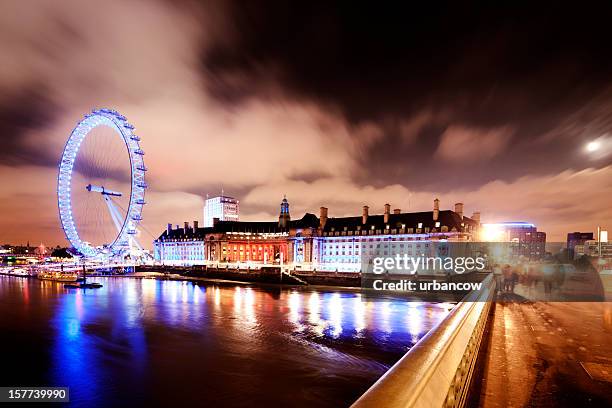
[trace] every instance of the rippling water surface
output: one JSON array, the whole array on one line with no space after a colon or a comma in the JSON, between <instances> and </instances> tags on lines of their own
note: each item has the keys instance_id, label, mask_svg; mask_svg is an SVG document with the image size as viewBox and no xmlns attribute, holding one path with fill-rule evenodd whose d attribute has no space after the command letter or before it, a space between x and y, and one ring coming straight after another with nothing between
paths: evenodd
<instances>
[{"instance_id":1,"label":"rippling water surface","mask_svg":"<svg viewBox=\"0 0 612 408\"><path fill-rule=\"evenodd\" d=\"M372 384L420 338L450 311L452 304L408 302L396 299L367 297L355 292L328 290L293 289L124 278L95 278L105 286L94 290L67 290L60 283L13 277L0 277L0 321L3 355L0 385L69 386L72 405L83 406L171 406L348 406Z\"/></svg>"}]
</instances>

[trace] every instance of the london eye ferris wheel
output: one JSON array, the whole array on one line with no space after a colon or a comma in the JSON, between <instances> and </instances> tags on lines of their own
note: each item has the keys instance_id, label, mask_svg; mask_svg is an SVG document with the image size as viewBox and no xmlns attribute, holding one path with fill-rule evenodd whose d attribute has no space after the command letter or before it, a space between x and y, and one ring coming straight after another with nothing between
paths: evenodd
<instances>
[{"instance_id":1,"label":"london eye ferris wheel","mask_svg":"<svg viewBox=\"0 0 612 408\"><path fill-rule=\"evenodd\" d=\"M144 161L144 152L140 146L140 137L134 133L134 128L123 115L112 109L96 109L86 115L72 131L64 149L59 168L57 193L60 220L67 239L78 253L87 258L105 258L118 257L123 259L137 256L142 253L142 248L137 240L138 226L142 219L142 211L145 204L145 191L147 187L145 180L146 167Z\"/></svg>"}]
</instances>

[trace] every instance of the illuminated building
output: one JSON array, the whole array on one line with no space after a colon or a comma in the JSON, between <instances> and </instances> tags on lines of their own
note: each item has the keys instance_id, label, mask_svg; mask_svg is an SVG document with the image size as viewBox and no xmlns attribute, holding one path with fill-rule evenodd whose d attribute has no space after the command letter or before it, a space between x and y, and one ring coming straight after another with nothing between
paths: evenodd
<instances>
[{"instance_id":1,"label":"illuminated building","mask_svg":"<svg viewBox=\"0 0 612 408\"><path fill-rule=\"evenodd\" d=\"M192 228L185 222L185 228L172 230L171 224L154 243L155 259L163 263L187 265L225 263L274 264L323 271L341 271L358 272L362 270L363 263L376 256L390 256L407 253L417 255L428 250L433 242L457 242L474 241L480 224L480 213L474 213L471 218L463 215L463 203L456 203L454 210L439 210L439 200L435 199L432 211L408 213L402 213L400 209L391 210L391 205L385 204L383 214L370 215L368 206L364 206L361 217L328 217L328 209L321 206L319 218L308 212L299 220L290 220L288 201L285 197L281 203L278 222L263 222L215 221L212 227Z\"/></svg>"},{"instance_id":2,"label":"illuminated building","mask_svg":"<svg viewBox=\"0 0 612 408\"><path fill-rule=\"evenodd\" d=\"M291 228L295 228L300 224L305 224L317 218L312 214L307 214L300 220L290 222L288 228L280 226L277 222L218 222L210 233L206 234L206 259L211 262L232 262L264 264L285 264L289 261L288 240Z\"/></svg>"},{"instance_id":3,"label":"illuminated building","mask_svg":"<svg viewBox=\"0 0 612 408\"><path fill-rule=\"evenodd\" d=\"M169 223L166 230L153 242L153 251L155 260L167 265L201 265L205 264L204 239L205 235L212 228L198 228L198 221L194 221L193 227L190 227L187 221L182 229L177 225L175 229Z\"/></svg>"},{"instance_id":4,"label":"illuminated building","mask_svg":"<svg viewBox=\"0 0 612 408\"><path fill-rule=\"evenodd\" d=\"M239 221L239 201L232 197L223 195L206 199L203 212L204 227L212 227L215 219L222 221Z\"/></svg>"},{"instance_id":5,"label":"illuminated building","mask_svg":"<svg viewBox=\"0 0 612 408\"><path fill-rule=\"evenodd\" d=\"M585 241L593 240L593 236L594 236L593 232L575 232L571 233L568 233L567 238L567 245L568 255L570 259L573 259L575 255L575 247L578 245L584 245Z\"/></svg>"},{"instance_id":6,"label":"illuminated building","mask_svg":"<svg viewBox=\"0 0 612 408\"><path fill-rule=\"evenodd\" d=\"M537 227L534 224L525 222L502 222L498 223L483 224L480 235L481 240L487 242L506 242L511 244L512 252L512 256L516 257L521 256L530 260L535 260L542 259L545 255L546 232L537 231Z\"/></svg>"},{"instance_id":7,"label":"illuminated building","mask_svg":"<svg viewBox=\"0 0 612 408\"><path fill-rule=\"evenodd\" d=\"M401 255L417 256L433 248L432 243L473 241L480 224L480 213L474 213L471 218L463 216L463 203L456 203L454 210L439 210L439 200L435 199L432 211L424 212L402 213L400 209L395 209L391 213L391 206L385 203L383 215L370 215L368 206L363 207L361 216L355 217L328 218L328 209L321 206L320 225L316 237L312 238L311 265L318 270L359 272L373 257ZM295 258L302 262L309 262L305 259ZM298 242L298 238L293 239Z\"/></svg>"},{"instance_id":8,"label":"illuminated building","mask_svg":"<svg viewBox=\"0 0 612 408\"><path fill-rule=\"evenodd\" d=\"M282 202L278 222L257 222L223 221L214 216L212 227L198 228L196 221L193 228L186 222L184 228L172 229L172 225L168 223L168 228L154 242L154 256L157 261L169 265L198 265L214 263L251 263L264 265L273 264L286 264L289 259L289 236L292 231L316 228L319 222L315 215L306 213L302 219L291 221L289 213L289 204L285 197Z\"/></svg>"},{"instance_id":9,"label":"illuminated building","mask_svg":"<svg viewBox=\"0 0 612 408\"><path fill-rule=\"evenodd\" d=\"M576 245L575 248L574 257L578 258L584 255L596 257L608 258L612 258L612 242L601 242L601 244L595 240L590 240L581 245Z\"/></svg>"},{"instance_id":10,"label":"illuminated building","mask_svg":"<svg viewBox=\"0 0 612 408\"><path fill-rule=\"evenodd\" d=\"M577 258L584 255L605 258L612 258L612 242L608 242L608 231L598 227L597 239L586 240L584 243L575 245L574 257Z\"/></svg>"}]
</instances>

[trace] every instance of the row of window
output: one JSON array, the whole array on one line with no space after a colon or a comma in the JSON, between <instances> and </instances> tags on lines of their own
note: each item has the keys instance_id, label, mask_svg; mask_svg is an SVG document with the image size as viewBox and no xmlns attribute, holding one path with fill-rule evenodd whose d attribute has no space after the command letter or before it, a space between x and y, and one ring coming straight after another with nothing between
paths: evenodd
<instances>
[{"instance_id":1,"label":"row of window","mask_svg":"<svg viewBox=\"0 0 612 408\"><path fill-rule=\"evenodd\" d=\"M452 232L457 232L458 230L454 227L449 230L448 226L435 227L433 228L420 226L416 228L390 228L387 226L383 229L376 229L373 225L371 229L360 229L358 225L358 230L348 230L346 226L343 231L335 231L333 227L330 232L323 232L323 236L358 236L388 234L413 234L442 232L443 233L451 231ZM469 232L473 229L468 225L465 230Z\"/></svg>"}]
</instances>

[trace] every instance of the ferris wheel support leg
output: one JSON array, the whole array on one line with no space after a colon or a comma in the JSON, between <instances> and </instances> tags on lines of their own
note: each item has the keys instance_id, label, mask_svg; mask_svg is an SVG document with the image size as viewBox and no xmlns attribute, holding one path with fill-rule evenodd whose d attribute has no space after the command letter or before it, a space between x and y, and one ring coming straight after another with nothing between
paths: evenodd
<instances>
[{"instance_id":1,"label":"ferris wheel support leg","mask_svg":"<svg viewBox=\"0 0 612 408\"><path fill-rule=\"evenodd\" d=\"M133 247L134 247L139 250L142 251L143 249L141 245L138 240L134 237L131 237L130 240L130 246Z\"/></svg>"},{"instance_id":2,"label":"ferris wheel support leg","mask_svg":"<svg viewBox=\"0 0 612 408\"><path fill-rule=\"evenodd\" d=\"M120 232L122 227L122 223L121 220L122 218L118 212L110 197L106 195L103 195L104 199L105 202L109 210L109 212L118 232Z\"/></svg>"}]
</instances>

